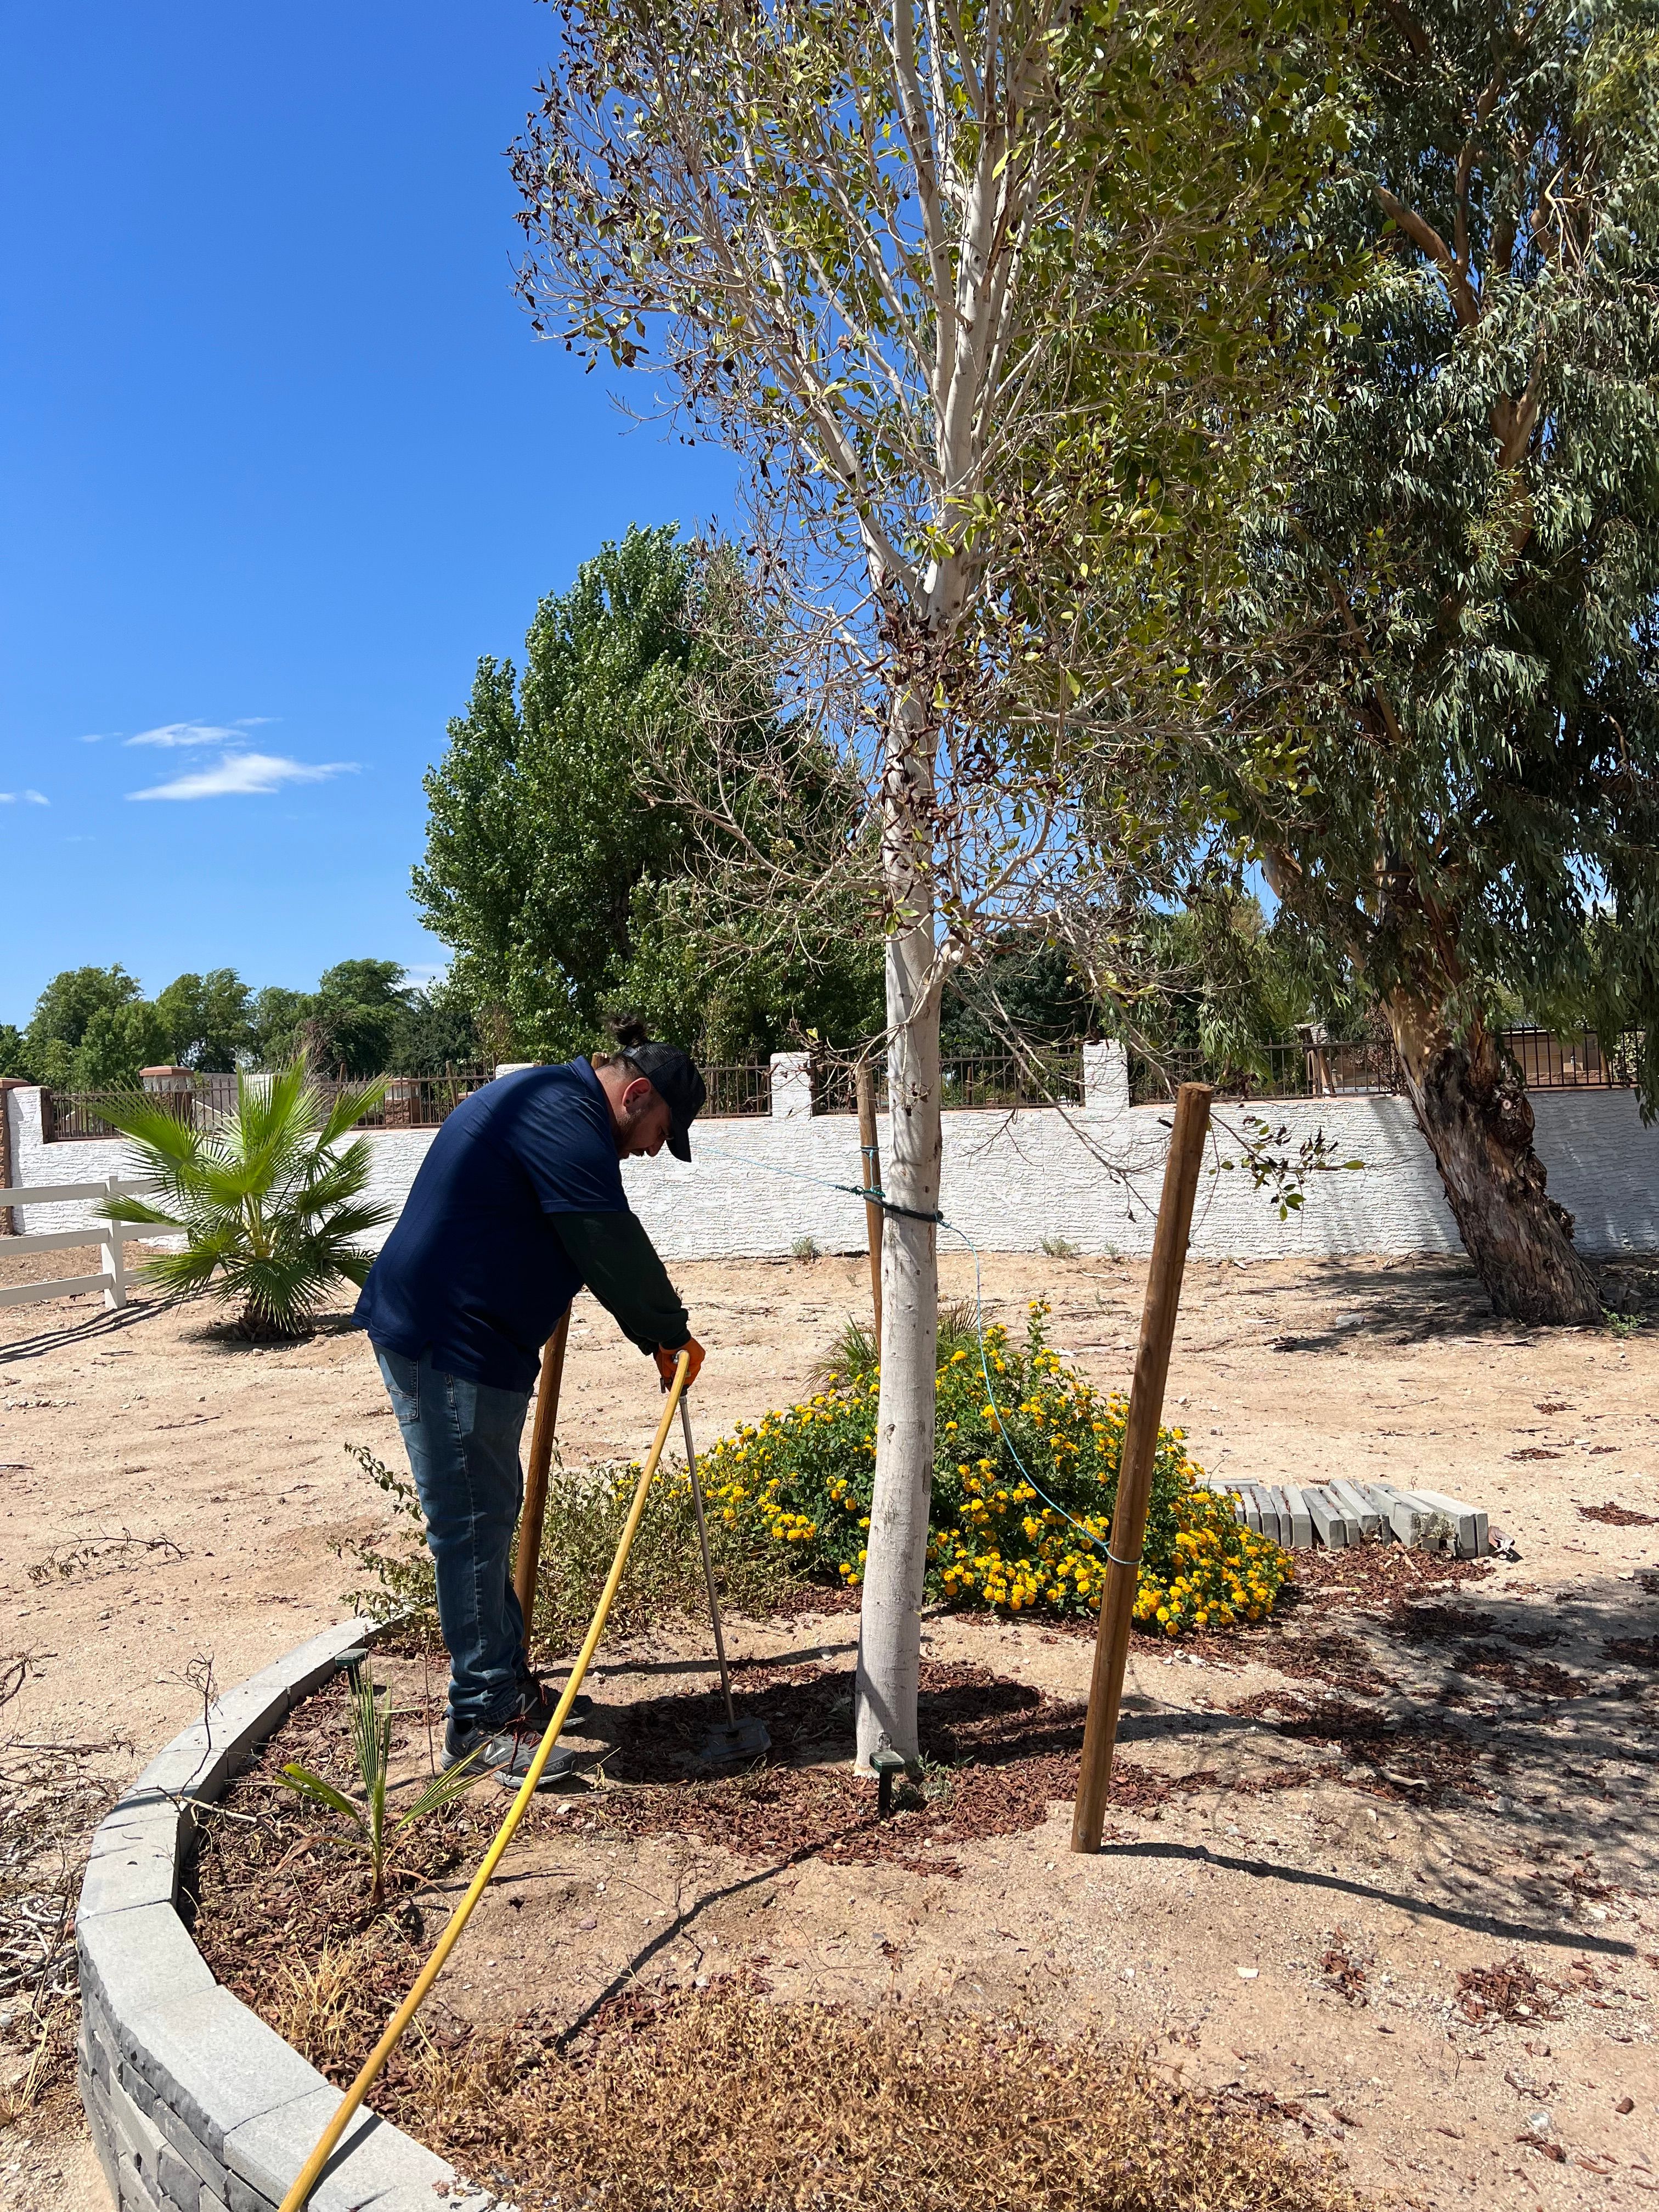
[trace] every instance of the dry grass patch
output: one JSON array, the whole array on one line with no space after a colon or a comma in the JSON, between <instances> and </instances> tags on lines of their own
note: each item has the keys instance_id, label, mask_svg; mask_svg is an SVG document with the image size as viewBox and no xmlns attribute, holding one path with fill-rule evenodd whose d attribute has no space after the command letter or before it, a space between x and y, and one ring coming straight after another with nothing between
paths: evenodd
<instances>
[{"instance_id":1,"label":"dry grass patch","mask_svg":"<svg viewBox=\"0 0 1659 2212\"><path fill-rule=\"evenodd\" d=\"M526 2212L603 2206L618 2212L862 2212L884 2203L914 2212L1348 2212L1361 2205L1333 2160L1285 2148L1272 2126L1182 2087L1140 2057L1093 2041L1058 2047L1023 2026L999 2031L963 2017L770 2002L755 1984L735 1979L653 2002L630 1996L612 2003L574 2048L520 2031L447 2053L432 2045L403 2073L391 2113L476 2179L505 2188Z\"/></svg>"}]
</instances>

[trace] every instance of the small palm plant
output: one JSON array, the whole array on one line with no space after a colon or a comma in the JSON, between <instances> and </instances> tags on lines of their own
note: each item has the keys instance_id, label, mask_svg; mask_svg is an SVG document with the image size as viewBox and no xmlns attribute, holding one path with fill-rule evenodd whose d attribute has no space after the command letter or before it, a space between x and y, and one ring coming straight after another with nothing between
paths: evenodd
<instances>
[{"instance_id":1,"label":"small palm plant","mask_svg":"<svg viewBox=\"0 0 1659 2212\"><path fill-rule=\"evenodd\" d=\"M378 1913L384 1900L386 1875L399 1842L409 1831L467 1790L489 1770L468 1759L434 1776L398 1820L388 1824L387 1790L392 1735L392 1699L387 1690L383 1707L366 1665L351 1668L353 1756L363 1802L360 1804L301 1763L289 1762L276 1778L297 1795L331 1809L349 1821L354 1831L340 1839L368 1859L371 1878L368 1912Z\"/></svg>"},{"instance_id":2,"label":"small palm plant","mask_svg":"<svg viewBox=\"0 0 1659 2212\"><path fill-rule=\"evenodd\" d=\"M834 1342L828 1355L813 1371L811 1378L813 1389L821 1389L829 1376L860 1379L874 1372L879 1364L879 1349L872 1328L855 1317L848 1320ZM946 1365L960 1347L977 1355L979 1342L978 1310L974 1299L965 1299L939 1308L936 1361L940 1367Z\"/></svg>"},{"instance_id":3,"label":"small palm plant","mask_svg":"<svg viewBox=\"0 0 1659 2212\"><path fill-rule=\"evenodd\" d=\"M298 1337L337 1278L362 1284L374 1258L353 1240L392 1218L392 1208L363 1202L371 1172L369 1148L363 1137L338 1150L346 1132L382 1102L381 1083L341 1090L330 1102L299 1060L266 1079L239 1075L235 1108L198 1124L137 1093L100 1105L100 1113L137 1146L146 1171L141 1194L106 1200L100 1210L110 1219L185 1234L185 1249L154 1257L143 1267L145 1279L175 1294L208 1291L240 1307L237 1327L246 1336Z\"/></svg>"}]
</instances>

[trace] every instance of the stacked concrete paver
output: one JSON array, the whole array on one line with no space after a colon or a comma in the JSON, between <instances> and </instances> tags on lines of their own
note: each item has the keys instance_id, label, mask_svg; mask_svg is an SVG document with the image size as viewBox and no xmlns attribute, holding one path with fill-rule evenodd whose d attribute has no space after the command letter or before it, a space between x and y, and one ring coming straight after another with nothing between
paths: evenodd
<instances>
[{"instance_id":1,"label":"stacked concrete paver","mask_svg":"<svg viewBox=\"0 0 1659 2212\"><path fill-rule=\"evenodd\" d=\"M332 1627L217 1701L206 1721L184 1731L151 1764L97 1830L77 1910L76 1935L83 2010L79 2085L95 2147L119 2212L274 2212L337 2106L340 2092L214 1978L176 1911L179 1880L196 1833L192 1801L210 1801L297 1702L334 1672L341 1652L367 1639L361 1621ZM319 2212L489 2212L495 2200L461 2185L447 2162L369 2112L360 2113L310 2201Z\"/></svg>"}]
</instances>

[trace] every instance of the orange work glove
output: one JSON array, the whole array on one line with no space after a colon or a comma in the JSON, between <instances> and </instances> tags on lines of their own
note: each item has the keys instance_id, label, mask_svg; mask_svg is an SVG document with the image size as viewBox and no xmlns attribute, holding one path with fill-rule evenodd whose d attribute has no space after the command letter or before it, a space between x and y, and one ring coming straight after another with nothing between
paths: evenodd
<instances>
[{"instance_id":1,"label":"orange work glove","mask_svg":"<svg viewBox=\"0 0 1659 2212\"><path fill-rule=\"evenodd\" d=\"M654 1355L661 1380L661 1386L665 1391L672 1385L680 1351L690 1355L685 1386L688 1389L696 1380L705 1358L704 1349L694 1337L688 1337L684 1346L674 1349L659 1347Z\"/></svg>"}]
</instances>

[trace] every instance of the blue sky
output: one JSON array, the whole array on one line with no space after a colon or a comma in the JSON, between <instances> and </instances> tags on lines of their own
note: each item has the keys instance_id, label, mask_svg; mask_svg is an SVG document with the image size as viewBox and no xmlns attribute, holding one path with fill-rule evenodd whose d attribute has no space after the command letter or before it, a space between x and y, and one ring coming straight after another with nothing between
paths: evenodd
<instances>
[{"instance_id":1,"label":"blue sky","mask_svg":"<svg viewBox=\"0 0 1659 2212\"><path fill-rule=\"evenodd\" d=\"M10 0L0 124L0 1019L23 1023L43 982L61 967L119 960L154 991L180 970L232 963L251 981L303 986L342 957L392 957L422 972L442 961L407 896L425 820L421 781L485 651L517 657L538 597L568 583L579 560L633 521L704 520L729 505L729 463L624 421L603 386L556 347L536 343L511 293L514 198L503 157L551 48L551 17L530 0L361 0L264 10L214 5L28 7Z\"/></svg>"}]
</instances>

